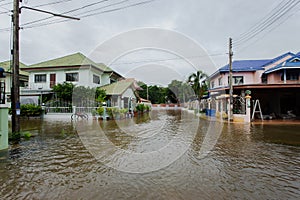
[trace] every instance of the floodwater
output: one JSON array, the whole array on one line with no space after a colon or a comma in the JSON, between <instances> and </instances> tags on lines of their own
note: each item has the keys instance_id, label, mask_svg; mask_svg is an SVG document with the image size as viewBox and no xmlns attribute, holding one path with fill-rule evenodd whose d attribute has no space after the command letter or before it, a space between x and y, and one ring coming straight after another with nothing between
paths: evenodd
<instances>
[{"instance_id":1,"label":"floodwater","mask_svg":"<svg viewBox=\"0 0 300 200\"><path fill-rule=\"evenodd\" d=\"M31 133L36 136L28 140L22 140L19 144L10 146L9 150L0 152L0 199L300 199L300 125L265 125L221 124L217 122L211 122L197 118L192 114L178 110L153 110L151 114L136 118L117 121L110 121L80 120L73 122L68 118L62 119L50 118L42 120L41 119L22 120L22 129Z\"/></svg>"}]
</instances>

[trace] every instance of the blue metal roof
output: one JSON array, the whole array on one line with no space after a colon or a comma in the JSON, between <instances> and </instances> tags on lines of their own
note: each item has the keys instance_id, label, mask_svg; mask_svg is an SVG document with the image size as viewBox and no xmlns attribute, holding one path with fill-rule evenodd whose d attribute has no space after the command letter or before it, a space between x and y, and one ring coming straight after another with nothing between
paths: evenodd
<instances>
[{"instance_id":1,"label":"blue metal roof","mask_svg":"<svg viewBox=\"0 0 300 200\"><path fill-rule=\"evenodd\" d=\"M296 55L290 52L288 52L283 54L279 56L278 56L273 59L271 59L269 63L264 64L262 67L264 67L271 64L276 62L286 57L287 56L293 56L293 57Z\"/></svg>"},{"instance_id":2,"label":"blue metal roof","mask_svg":"<svg viewBox=\"0 0 300 200\"><path fill-rule=\"evenodd\" d=\"M261 67L263 66L271 61L271 60L267 59L269 60L238 60L233 62L232 65L232 71L235 72L248 72L260 70L265 70ZM229 65L227 65L219 69L219 72L228 72L229 70Z\"/></svg>"},{"instance_id":3,"label":"blue metal roof","mask_svg":"<svg viewBox=\"0 0 300 200\"><path fill-rule=\"evenodd\" d=\"M269 74L269 73L283 69L299 69L300 67L300 59L299 57L295 55L294 57L290 58L284 62L279 64L276 66L272 68L271 68L264 72L265 74Z\"/></svg>"},{"instance_id":4,"label":"blue metal roof","mask_svg":"<svg viewBox=\"0 0 300 200\"><path fill-rule=\"evenodd\" d=\"M292 56L293 59L296 55L290 52L286 52L288 53L285 53L272 59L256 60L238 60L233 62L232 65L233 72L253 72L259 70L266 70L263 68L278 61L288 56ZM209 76L212 77L219 73L229 72L229 65L225 65L225 66L221 68L211 75ZM300 52L297 54L299 58L300 56ZM270 68L269 70L266 71L270 71ZM289 60L292 58L288 59Z\"/></svg>"}]
</instances>

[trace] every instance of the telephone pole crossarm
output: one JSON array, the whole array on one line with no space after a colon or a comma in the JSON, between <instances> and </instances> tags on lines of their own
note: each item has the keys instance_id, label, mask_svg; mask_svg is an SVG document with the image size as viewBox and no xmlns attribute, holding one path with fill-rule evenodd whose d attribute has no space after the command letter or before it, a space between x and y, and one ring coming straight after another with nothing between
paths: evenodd
<instances>
[{"instance_id":1,"label":"telephone pole crossarm","mask_svg":"<svg viewBox=\"0 0 300 200\"><path fill-rule=\"evenodd\" d=\"M39 9L35 8L27 7L28 6L24 6L20 7L20 12L22 8L27 9L35 11L44 13L52 15L58 17L66 18L76 20L80 20L80 18L78 18L74 17L61 14L57 14L52 12Z\"/></svg>"}]
</instances>

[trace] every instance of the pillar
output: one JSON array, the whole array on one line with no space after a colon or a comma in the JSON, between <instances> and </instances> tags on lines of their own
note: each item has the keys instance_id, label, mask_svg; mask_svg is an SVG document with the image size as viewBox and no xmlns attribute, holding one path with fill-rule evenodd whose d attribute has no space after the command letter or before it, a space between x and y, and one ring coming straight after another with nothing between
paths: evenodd
<instances>
[{"instance_id":1,"label":"pillar","mask_svg":"<svg viewBox=\"0 0 300 200\"><path fill-rule=\"evenodd\" d=\"M247 95L246 97L245 95L246 103L246 115L245 122L251 122L251 96Z\"/></svg>"},{"instance_id":2,"label":"pillar","mask_svg":"<svg viewBox=\"0 0 300 200\"><path fill-rule=\"evenodd\" d=\"M0 150L3 150L8 148L8 105L6 104L0 104L0 136Z\"/></svg>"}]
</instances>

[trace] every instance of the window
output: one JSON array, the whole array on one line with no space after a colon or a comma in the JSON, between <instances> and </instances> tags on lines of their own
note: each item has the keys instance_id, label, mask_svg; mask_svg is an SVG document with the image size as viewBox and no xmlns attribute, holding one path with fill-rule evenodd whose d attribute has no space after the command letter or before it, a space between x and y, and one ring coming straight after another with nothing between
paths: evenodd
<instances>
[{"instance_id":1,"label":"window","mask_svg":"<svg viewBox=\"0 0 300 200\"><path fill-rule=\"evenodd\" d=\"M261 79L262 83L267 83L267 75L266 74L262 74Z\"/></svg>"},{"instance_id":2,"label":"window","mask_svg":"<svg viewBox=\"0 0 300 200\"><path fill-rule=\"evenodd\" d=\"M46 82L46 74L36 74L34 78L34 82L37 83L42 83Z\"/></svg>"},{"instance_id":3,"label":"window","mask_svg":"<svg viewBox=\"0 0 300 200\"><path fill-rule=\"evenodd\" d=\"M211 88L214 88L214 81L212 81L211 84Z\"/></svg>"},{"instance_id":4,"label":"window","mask_svg":"<svg viewBox=\"0 0 300 200\"><path fill-rule=\"evenodd\" d=\"M66 81L74 82L78 82L79 78L78 73L66 73Z\"/></svg>"},{"instance_id":5,"label":"window","mask_svg":"<svg viewBox=\"0 0 300 200\"><path fill-rule=\"evenodd\" d=\"M100 84L100 77L96 75L93 75L93 83L98 84Z\"/></svg>"},{"instance_id":6,"label":"window","mask_svg":"<svg viewBox=\"0 0 300 200\"><path fill-rule=\"evenodd\" d=\"M222 78L221 76L218 80L218 85L221 86L222 86Z\"/></svg>"},{"instance_id":7,"label":"window","mask_svg":"<svg viewBox=\"0 0 300 200\"><path fill-rule=\"evenodd\" d=\"M234 76L232 77L233 81L233 85L241 85L245 82L243 80L243 76ZM228 77L228 83L229 85L229 81L230 79L228 75Z\"/></svg>"},{"instance_id":8,"label":"window","mask_svg":"<svg viewBox=\"0 0 300 200\"><path fill-rule=\"evenodd\" d=\"M295 71L286 71L286 80L299 80L299 72ZM282 81L284 81L284 73L282 73L281 78Z\"/></svg>"}]
</instances>

